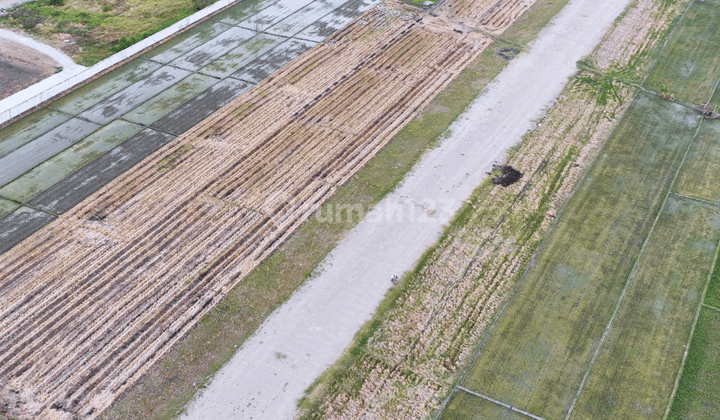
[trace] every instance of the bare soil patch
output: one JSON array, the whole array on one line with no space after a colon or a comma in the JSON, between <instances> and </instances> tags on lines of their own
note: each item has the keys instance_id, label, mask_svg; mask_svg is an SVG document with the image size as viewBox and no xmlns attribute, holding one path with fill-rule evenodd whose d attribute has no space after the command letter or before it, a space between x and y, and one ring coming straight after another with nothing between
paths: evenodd
<instances>
[{"instance_id":1,"label":"bare soil patch","mask_svg":"<svg viewBox=\"0 0 720 420\"><path fill-rule=\"evenodd\" d=\"M30 85L55 73L58 65L52 58L33 49L18 43L3 39L0 39L0 99L6 98Z\"/></svg>"}]
</instances>

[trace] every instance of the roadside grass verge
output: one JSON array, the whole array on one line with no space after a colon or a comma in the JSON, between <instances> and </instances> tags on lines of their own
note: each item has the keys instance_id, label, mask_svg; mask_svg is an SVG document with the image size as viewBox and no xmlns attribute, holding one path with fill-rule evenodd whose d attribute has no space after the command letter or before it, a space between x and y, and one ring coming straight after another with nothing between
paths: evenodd
<instances>
[{"instance_id":1,"label":"roadside grass verge","mask_svg":"<svg viewBox=\"0 0 720 420\"><path fill-rule=\"evenodd\" d=\"M604 417L622 419L663 416L673 391L674 375L670 374L679 371L696 312L714 260L720 235L720 206L670 194L654 229L628 281L628 285L609 332L593 365L571 418Z\"/></svg>"},{"instance_id":2,"label":"roadside grass verge","mask_svg":"<svg viewBox=\"0 0 720 420\"><path fill-rule=\"evenodd\" d=\"M314 269L330 251L359 220L357 212L352 212L352 218L322 222L320 218L312 217L282 246L244 279L222 302L202 319L196 328L133 388L124 394L102 418L107 419L168 419L177 417L191 398L234 353L271 312L286 300L312 273ZM437 139L475 97L504 67L508 62L495 55L495 45L487 49L469 66L424 110L411 122L351 180L337 191L320 210L320 214L326 214L329 206L359 205L368 208L378 202L395 187L426 149L438 145Z\"/></svg>"},{"instance_id":3,"label":"roadside grass verge","mask_svg":"<svg viewBox=\"0 0 720 420\"><path fill-rule=\"evenodd\" d=\"M569 408L596 347L611 316L632 268L697 127L698 121L694 112L640 91L548 237L464 379L462 386L545 418L562 418Z\"/></svg>"},{"instance_id":4,"label":"roadside grass verge","mask_svg":"<svg viewBox=\"0 0 720 420\"><path fill-rule=\"evenodd\" d=\"M106 0L95 1L85 0L37 0L14 7L5 15L0 17L0 26L11 28L20 28L41 38L47 43L59 46L79 64L89 66L151 35L194 13L213 2L205 2L201 5L197 0L152 0L148 1Z\"/></svg>"},{"instance_id":5,"label":"roadside grass verge","mask_svg":"<svg viewBox=\"0 0 720 420\"><path fill-rule=\"evenodd\" d=\"M703 306L701 310L679 385L668 419L673 420L701 420L715 418L720 410L720 384L717 380L720 376L720 331L720 311Z\"/></svg>"},{"instance_id":6,"label":"roadside grass verge","mask_svg":"<svg viewBox=\"0 0 720 420\"><path fill-rule=\"evenodd\" d=\"M699 106L703 106L713 95L720 73L720 57L717 52L720 47L720 4L712 1L702 2L694 1L690 6L669 42L661 54L657 63L651 71L643 86L668 97Z\"/></svg>"}]
</instances>

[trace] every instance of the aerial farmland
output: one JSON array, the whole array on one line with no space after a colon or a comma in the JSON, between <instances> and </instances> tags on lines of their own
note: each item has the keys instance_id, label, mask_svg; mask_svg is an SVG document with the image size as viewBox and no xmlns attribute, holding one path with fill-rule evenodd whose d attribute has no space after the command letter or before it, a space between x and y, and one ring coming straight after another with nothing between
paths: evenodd
<instances>
[{"instance_id":1,"label":"aerial farmland","mask_svg":"<svg viewBox=\"0 0 720 420\"><path fill-rule=\"evenodd\" d=\"M568 419L706 419L720 416L717 380L720 271L716 264L720 240L720 107L720 1L615 0L605 5L581 0L443 0L422 6L391 0L237 1L33 110L0 125L0 419L309 418ZM397 194L435 220L432 231L401 220L391 242L365 219ZM414 181L425 174L454 205L442 218L436 208L421 207L409 187L433 198L433 190ZM400 262L385 270L383 257L365 262L373 247ZM364 312L340 301L364 297ZM574 42L568 30L592 33L581 42ZM355 214L331 215L332 208L361 209ZM457 177L432 169L456 165ZM530 88L508 89L522 80Z\"/></svg>"}]
</instances>

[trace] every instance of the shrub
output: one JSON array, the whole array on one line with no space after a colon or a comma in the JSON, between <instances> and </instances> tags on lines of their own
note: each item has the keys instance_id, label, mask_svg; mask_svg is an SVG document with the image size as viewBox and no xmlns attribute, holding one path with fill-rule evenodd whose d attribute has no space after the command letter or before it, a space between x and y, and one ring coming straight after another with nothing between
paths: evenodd
<instances>
[{"instance_id":1,"label":"shrub","mask_svg":"<svg viewBox=\"0 0 720 420\"><path fill-rule=\"evenodd\" d=\"M200 10L214 3L217 0L193 0L192 2L193 6L196 10Z\"/></svg>"}]
</instances>

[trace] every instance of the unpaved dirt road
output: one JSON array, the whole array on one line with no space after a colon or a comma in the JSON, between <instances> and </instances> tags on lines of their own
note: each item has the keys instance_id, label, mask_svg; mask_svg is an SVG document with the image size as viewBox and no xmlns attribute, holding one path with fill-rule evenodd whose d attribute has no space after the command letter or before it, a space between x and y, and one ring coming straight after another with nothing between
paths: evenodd
<instances>
[{"instance_id":1,"label":"unpaved dirt road","mask_svg":"<svg viewBox=\"0 0 720 420\"><path fill-rule=\"evenodd\" d=\"M451 216L482 180L494 161L501 160L506 149L515 144L553 102L575 70L575 63L591 51L614 20L631 1L627 0L573 0L540 35L528 53L519 55L451 127L452 135L437 148L428 153L396 191L385 198L322 263L315 277L274 313L217 374L209 386L189 407L185 419L284 419L293 417L297 400L317 376L339 357L361 325L369 319L392 283L391 277L413 268L418 258L439 236Z\"/></svg>"}]
</instances>

